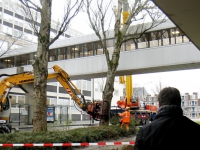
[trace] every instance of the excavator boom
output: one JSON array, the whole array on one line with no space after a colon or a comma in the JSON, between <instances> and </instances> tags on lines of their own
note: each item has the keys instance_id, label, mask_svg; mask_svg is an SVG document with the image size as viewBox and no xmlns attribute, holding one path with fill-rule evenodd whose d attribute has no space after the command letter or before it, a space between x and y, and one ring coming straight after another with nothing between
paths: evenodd
<instances>
[{"instance_id":1,"label":"excavator boom","mask_svg":"<svg viewBox=\"0 0 200 150\"><path fill-rule=\"evenodd\" d=\"M57 80L63 87L66 91L80 108L84 111L85 111L89 114L95 119L97 118L99 114L95 111L96 107L96 103L88 102L86 103L84 96L81 92L73 83L70 79L69 75L63 69L56 65L54 67L53 65L54 72L49 74L48 73L47 80L52 79L57 79ZM34 81L34 76L33 72L26 72L22 73L10 75L6 75L9 77L3 79L0 83L0 111L3 111L3 107L6 103L8 94L10 89L16 85L21 85L31 83L35 82ZM6 76L5 75L1 75L0 77L2 76Z\"/></svg>"}]
</instances>

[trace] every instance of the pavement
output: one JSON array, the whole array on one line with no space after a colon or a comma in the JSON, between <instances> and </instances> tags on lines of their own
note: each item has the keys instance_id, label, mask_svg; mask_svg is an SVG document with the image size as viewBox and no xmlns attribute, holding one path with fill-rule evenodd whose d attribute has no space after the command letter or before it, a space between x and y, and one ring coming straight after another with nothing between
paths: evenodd
<instances>
[{"instance_id":1,"label":"pavement","mask_svg":"<svg viewBox=\"0 0 200 150\"><path fill-rule=\"evenodd\" d=\"M93 122L89 120L85 120L83 121L73 121L68 125L67 125L63 123L56 122L52 123L47 123L47 126L48 130L68 130L82 127L97 126L99 125L99 122L97 121L93 121ZM20 123L20 125L17 123L11 123L12 125L12 132L28 131L32 131L33 125L25 125L24 123Z\"/></svg>"}]
</instances>

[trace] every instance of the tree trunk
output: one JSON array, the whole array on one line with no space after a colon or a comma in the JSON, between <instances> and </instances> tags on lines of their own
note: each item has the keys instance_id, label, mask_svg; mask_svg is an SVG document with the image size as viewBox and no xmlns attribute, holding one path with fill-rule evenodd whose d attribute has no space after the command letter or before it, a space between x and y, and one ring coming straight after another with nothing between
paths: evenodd
<instances>
[{"instance_id":1,"label":"tree trunk","mask_svg":"<svg viewBox=\"0 0 200 150\"><path fill-rule=\"evenodd\" d=\"M43 131L47 131L46 111L46 99L47 101L46 87L48 72L48 55L50 34L51 18L51 0L43 0L42 2L41 19L42 17L40 29L38 37L38 43L37 54L35 62L33 63L34 75L34 105L33 124L33 132Z\"/></svg>"},{"instance_id":2,"label":"tree trunk","mask_svg":"<svg viewBox=\"0 0 200 150\"><path fill-rule=\"evenodd\" d=\"M105 87L103 91L103 101L105 101L103 106L103 110L104 110L100 120L100 125L109 125L110 112L112 97L113 99L114 85L115 78L117 67L118 67L120 47L115 47L115 50L113 54L112 53L112 58L109 62L108 60L109 63L107 63L108 65L107 77L106 80ZM116 46L120 44L115 43ZM105 54L108 55L108 54L109 53ZM106 114L107 112L107 116Z\"/></svg>"}]
</instances>

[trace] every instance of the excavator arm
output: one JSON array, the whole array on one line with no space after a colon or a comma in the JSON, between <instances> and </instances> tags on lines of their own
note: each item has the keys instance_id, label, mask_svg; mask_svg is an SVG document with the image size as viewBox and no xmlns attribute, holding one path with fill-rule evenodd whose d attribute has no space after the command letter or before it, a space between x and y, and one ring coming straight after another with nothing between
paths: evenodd
<instances>
[{"instance_id":1,"label":"excavator arm","mask_svg":"<svg viewBox=\"0 0 200 150\"><path fill-rule=\"evenodd\" d=\"M98 116L99 115L97 110L95 109L97 108L96 105L98 104L90 102L86 103L84 96L80 91L73 83L70 79L69 75L62 69L59 66L55 65L54 67L53 65L54 73L52 73L48 74L47 79L47 80L52 79L57 79L58 81L63 87L75 102L82 110L87 112L89 114L96 120L97 120ZM10 89L16 85L21 85L31 83L35 82L34 81L34 76L33 72L25 72L23 73L16 74L10 75L0 75L0 77L3 76L10 76L8 77L3 79L0 83L0 111L3 111L3 105L7 104L6 103L6 98L8 94ZM80 99L78 95L82 95Z\"/></svg>"}]
</instances>

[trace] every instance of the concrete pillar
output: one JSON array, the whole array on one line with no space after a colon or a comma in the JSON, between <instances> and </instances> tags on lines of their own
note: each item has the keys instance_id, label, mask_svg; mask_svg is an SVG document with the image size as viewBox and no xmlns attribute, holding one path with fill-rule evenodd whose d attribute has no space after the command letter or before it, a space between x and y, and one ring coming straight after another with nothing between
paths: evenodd
<instances>
[{"instance_id":1,"label":"concrete pillar","mask_svg":"<svg viewBox=\"0 0 200 150\"><path fill-rule=\"evenodd\" d=\"M25 124L32 124L33 114L33 83L29 83L31 84L23 84L21 87L22 89L25 93L25 107L28 112L28 116L25 117ZM24 67L17 67L17 71L15 72L20 73L24 72Z\"/></svg>"},{"instance_id":2,"label":"concrete pillar","mask_svg":"<svg viewBox=\"0 0 200 150\"><path fill-rule=\"evenodd\" d=\"M33 90L33 83L29 84L24 84L23 87L27 91L25 95L25 103L27 107L26 108L28 112L28 115L26 119L25 120L25 124L32 124L33 115L34 109L33 104L34 106L33 95L34 97Z\"/></svg>"},{"instance_id":3,"label":"concrete pillar","mask_svg":"<svg viewBox=\"0 0 200 150\"><path fill-rule=\"evenodd\" d=\"M17 67L17 73L21 73L24 72L24 67Z\"/></svg>"}]
</instances>

